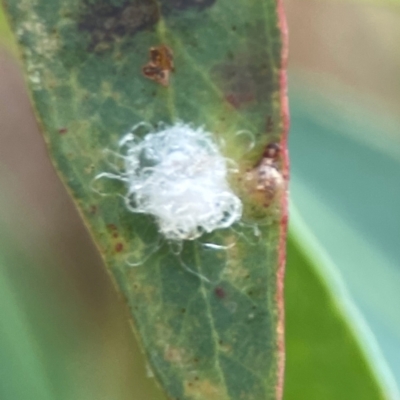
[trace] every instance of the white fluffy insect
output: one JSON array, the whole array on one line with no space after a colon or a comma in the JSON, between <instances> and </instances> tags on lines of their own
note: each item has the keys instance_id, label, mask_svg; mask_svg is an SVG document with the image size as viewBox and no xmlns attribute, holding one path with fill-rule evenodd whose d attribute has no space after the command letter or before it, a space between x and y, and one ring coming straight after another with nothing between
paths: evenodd
<instances>
[{"instance_id":1,"label":"white fluffy insect","mask_svg":"<svg viewBox=\"0 0 400 400\"><path fill-rule=\"evenodd\" d=\"M211 134L202 127L195 128L191 125L180 122L170 126L161 125L156 129L143 123L134 126L131 132L124 136L119 143L125 168L117 174L104 172L95 178L107 177L123 181L127 188L125 199L128 208L131 212L150 214L155 218L160 232L165 238L173 241L194 240L203 234L230 227L242 217L242 202L230 188L227 179L229 170L228 161L221 153ZM137 135L137 131L144 126L151 131L142 139Z\"/></svg>"}]
</instances>

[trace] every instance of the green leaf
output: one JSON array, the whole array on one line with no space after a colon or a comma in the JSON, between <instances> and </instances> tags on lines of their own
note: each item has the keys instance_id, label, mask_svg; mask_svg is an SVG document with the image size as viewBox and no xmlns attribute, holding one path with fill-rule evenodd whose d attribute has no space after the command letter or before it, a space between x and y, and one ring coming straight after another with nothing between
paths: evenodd
<instances>
[{"instance_id":1,"label":"green leaf","mask_svg":"<svg viewBox=\"0 0 400 400\"><path fill-rule=\"evenodd\" d=\"M209 0L198 1L190 0L6 0L5 4L22 50L33 101L54 163L77 204L119 289L127 300L138 336L156 377L171 398L203 400L275 399L281 397L283 372L283 301L282 296L285 223L285 192L268 207L236 178L232 183L238 191L244 204L244 218L250 225L241 225L206 235L199 241L185 241L178 256L164 240L154 255L149 255L161 237L152 218L128 212L122 197L127 189L109 180L100 189L107 196L100 196L93 187L93 180L100 172L112 172L104 150L117 151L119 138L139 122L172 124L181 121L204 127L224 143L224 154L236 162L243 176L245 171L256 167L268 143L280 141L285 148L286 127L284 95L285 87L283 52L279 18L275 1ZM166 45L172 50L175 68L168 85L161 85L145 77L141 70L149 61L149 48ZM240 131L249 131L254 138L253 151L244 141ZM205 247L201 242L230 245L227 249L219 251ZM129 255L143 261L149 257L140 267L132 268L127 261ZM284 147L278 165L286 175L286 160ZM202 279L188 272L189 268L207 279Z\"/></svg>"},{"instance_id":2,"label":"green leaf","mask_svg":"<svg viewBox=\"0 0 400 400\"><path fill-rule=\"evenodd\" d=\"M6 266L8 262L0 251L0 300L2 315L0 326L0 356L2 366L0 376L0 396L5 399L24 400L29 398L33 400L50 400L54 398L52 386L46 371L41 361L40 353L31 331L31 328L23 311L13 291L6 273ZM7 364L3 363L7 360Z\"/></svg>"},{"instance_id":3,"label":"green leaf","mask_svg":"<svg viewBox=\"0 0 400 400\"><path fill-rule=\"evenodd\" d=\"M291 207L291 223L288 244L287 275L285 289L287 330L286 334L287 356L285 400L305 399L344 400L361 399L365 400L392 399L398 398L399 394L395 381L370 331L348 293L335 265L331 261L306 226L295 209Z\"/></svg>"},{"instance_id":4,"label":"green leaf","mask_svg":"<svg viewBox=\"0 0 400 400\"><path fill-rule=\"evenodd\" d=\"M8 24L5 16L2 9L0 9L0 44L14 51L15 49L15 45L13 36Z\"/></svg>"},{"instance_id":5,"label":"green leaf","mask_svg":"<svg viewBox=\"0 0 400 400\"><path fill-rule=\"evenodd\" d=\"M396 378L400 383L400 360L396 353L400 343L400 316L393 304L400 303L400 272L399 268L400 252L398 241L400 234L400 214L398 203L400 196L400 135L400 119L388 112L387 105L358 93L349 92L347 86L321 78L315 88L310 85L306 74L292 74L291 107L292 127L296 134L291 136L291 194L300 212L310 228L338 268L357 306L364 316L379 344L386 359ZM311 167L317 164L319 169Z\"/></svg>"}]
</instances>

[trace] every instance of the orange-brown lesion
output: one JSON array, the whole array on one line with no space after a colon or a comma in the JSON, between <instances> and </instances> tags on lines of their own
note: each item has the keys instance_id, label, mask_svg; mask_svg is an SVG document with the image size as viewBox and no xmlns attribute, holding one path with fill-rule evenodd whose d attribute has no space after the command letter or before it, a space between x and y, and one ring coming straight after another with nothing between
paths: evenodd
<instances>
[{"instance_id":1,"label":"orange-brown lesion","mask_svg":"<svg viewBox=\"0 0 400 400\"><path fill-rule=\"evenodd\" d=\"M149 54L150 60L142 69L144 76L166 87L169 85L170 75L175 69L174 66L173 52L168 46L164 45L159 46L150 48Z\"/></svg>"}]
</instances>

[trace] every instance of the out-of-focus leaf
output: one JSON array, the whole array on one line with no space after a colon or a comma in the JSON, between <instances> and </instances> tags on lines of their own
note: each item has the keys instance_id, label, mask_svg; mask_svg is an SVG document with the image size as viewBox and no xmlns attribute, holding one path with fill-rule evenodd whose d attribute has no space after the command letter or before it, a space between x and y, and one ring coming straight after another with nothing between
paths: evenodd
<instances>
[{"instance_id":1,"label":"out-of-focus leaf","mask_svg":"<svg viewBox=\"0 0 400 400\"><path fill-rule=\"evenodd\" d=\"M166 243L142 267L132 268L127 264L127 255L142 252L139 258L145 258L145 250L155 244L159 235L152 219L129 213L121 197L126 188L112 184L105 187L109 196L100 197L92 188L93 177L110 168L103 149L117 150L118 139L135 124L144 121L155 125L160 122L171 124L179 120L205 127L226 143L225 155L235 160L243 172L257 165L268 142L282 142L282 156L277 162L286 174L284 103L285 81L279 16L276 1L208 0L196 1L156 0L6 0L6 5L21 46L35 106L55 164L77 203L117 284L127 300L138 332L154 373L172 399L279 399L282 390L283 364L282 273L284 254L285 217L284 202L268 209L243 195L248 214L256 208L262 221L259 240L253 241L254 232L243 227L210 234L205 240L214 243L229 243L235 245L226 251L211 251L197 242L186 242L180 257L186 265L209 279L212 283L201 280L185 271ZM143 77L142 69L149 59L149 48L167 44L172 50L176 69L167 88ZM248 130L254 137L254 150L246 154L237 132Z\"/></svg>"},{"instance_id":2,"label":"out-of-focus leaf","mask_svg":"<svg viewBox=\"0 0 400 400\"><path fill-rule=\"evenodd\" d=\"M311 82L303 75L294 75L291 101L293 134L291 138L292 175L291 194L303 217L341 273L357 306L365 317L378 341L384 355L396 378L400 383L400 359L398 355L400 347L400 314L393 305L400 303L400 248L399 244L400 230L400 121L385 111L385 107L378 102L367 101L337 83L333 86L320 81L318 87L306 86L298 82Z\"/></svg>"},{"instance_id":3,"label":"out-of-focus leaf","mask_svg":"<svg viewBox=\"0 0 400 400\"><path fill-rule=\"evenodd\" d=\"M7 263L4 258L2 249L0 249L0 307L1 311L0 332L0 398L4 399L23 400L31 399L34 400L54 400L54 395L52 385L41 359L40 351L31 332L31 328L24 313L13 292L5 270ZM2 246L4 242L2 239Z\"/></svg>"},{"instance_id":4,"label":"out-of-focus leaf","mask_svg":"<svg viewBox=\"0 0 400 400\"><path fill-rule=\"evenodd\" d=\"M361 399L366 400L397 399L399 395L396 385L383 357L377 347L376 342L348 294L337 270L299 216L295 209L291 209L291 223L289 233L286 286L285 290L287 327L286 334L287 358L285 392L284 400L335 400L339 399L348 400Z\"/></svg>"},{"instance_id":5,"label":"out-of-focus leaf","mask_svg":"<svg viewBox=\"0 0 400 400\"><path fill-rule=\"evenodd\" d=\"M7 48L14 50L16 50L15 41L10 29L8 23L4 14L4 11L2 7L0 7L0 44L5 46Z\"/></svg>"},{"instance_id":6,"label":"out-of-focus leaf","mask_svg":"<svg viewBox=\"0 0 400 400\"><path fill-rule=\"evenodd\" d=\"M65 254L48 236L35 218L38 210L28 207L19 194L18 182L3 165L0 169L0 262L0 307L2 314L0 325L0 398L16 400L54 399L61 400L84 400L99 399L128 400L135 394L135 400L161 400L165 398L153 379L149 378L144 359L137 344L133 341L126 323L126 309L98 282L103 270L91 277L93 286L82 286L71 267L71 262L65 259ZM90 249L85 249L87 262L97 262L90 255ZM103 297L101 302L94 300L99 289ZM91 270L86 263L84 274ZM78 246L77 250L72 246L71 251L83 251Z\"/></svg>"}]
</instances>

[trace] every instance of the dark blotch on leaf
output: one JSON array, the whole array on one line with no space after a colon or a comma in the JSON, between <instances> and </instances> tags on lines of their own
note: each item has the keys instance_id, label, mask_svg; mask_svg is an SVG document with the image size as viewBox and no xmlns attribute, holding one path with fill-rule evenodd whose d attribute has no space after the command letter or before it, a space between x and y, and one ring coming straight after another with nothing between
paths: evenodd
<instances>
[{"instance_id":1,"label":"dark blotch on leaf","mask_svg":"<svg viewBox=\"0 0 400 400\"><path fill-rule=\"evenodd\" d=\"M221 299L225 298L226 294L225 290L221 287L216 287L218 288L215 288L214 292L216 296L217 297Z\"/></svg>"},{"instance_id":2,"label":"dark blotch on leaf","mask_svg":"<svg viewBox=\"0 0 400 400\"><path fill-rule=\"evenodd\" d=\"M163 12L166 13L173 12L174 10L179 11L183 11L189 9L196 9L200 11L204 9L212 6L217 0L160 0L162 7Z\"/></svg>"},{"instance_id":3,"label":"dark blotch on leaf","mask_svg":"<svg viewBox=\"0 0 400 400\"><path fill-rule=\"evenodd\" d=\"M154 0L122 0L118 3L107 0L84 0L84 9L80 20L78 26L80 30L90 33L91 38L88 50L91 51L100 52L109 49L114 41L120 38L128 37L132 37L139 31L153 27L158 21L160 17L157 2Z\"/></svg>"},{"instance_id":4,"label":"dark blotch on leaf","mask_svg":"<svg viewBox=\"0 0 400 400\"><path fill-rule=\"evenodd\" d=\"M256 55L250 54L243 53L235 55L233 58L228 57L226 62L215 66L213 73L217 82L221 82L226 101L231 104L234 108L239 109L257 103L270 101L271 96L275 89L274 85L273 74L268 66L266 61Z\"/></svg>"},{"instance_id":5,"label":"dark blotch on leaf","mask_svg":"<svg viewBox=\"0 0 400 400\"><path fill-rule=\"evenodd\" d=\"M96 214L98 210L97 206L95 205L91 205L89 209L89 213L92 215Z\"/></svg>"},{"instance_id":6,"label":"dark blotch on leaf","mask_svg":"<svg viewBox=\"0 0 400 400\"><path fill-rule=\"evenodd\" d=\"M115 246L115 250L116 252L120 252L122 251L124 246L123 245L122 243L117 243Z\"/></svg>"},{"instance_id":7,"label":"dark blotch on leaf","mask_svg":"<svg viewBox=\"0 0 400 400\"><path fill-rule=\"evenodd\" d=\"M109 224L108 223L107 228L110 233L112 237L117 238L119 236L117 227L113 224Z\"/></svg>"}]
</instances>

